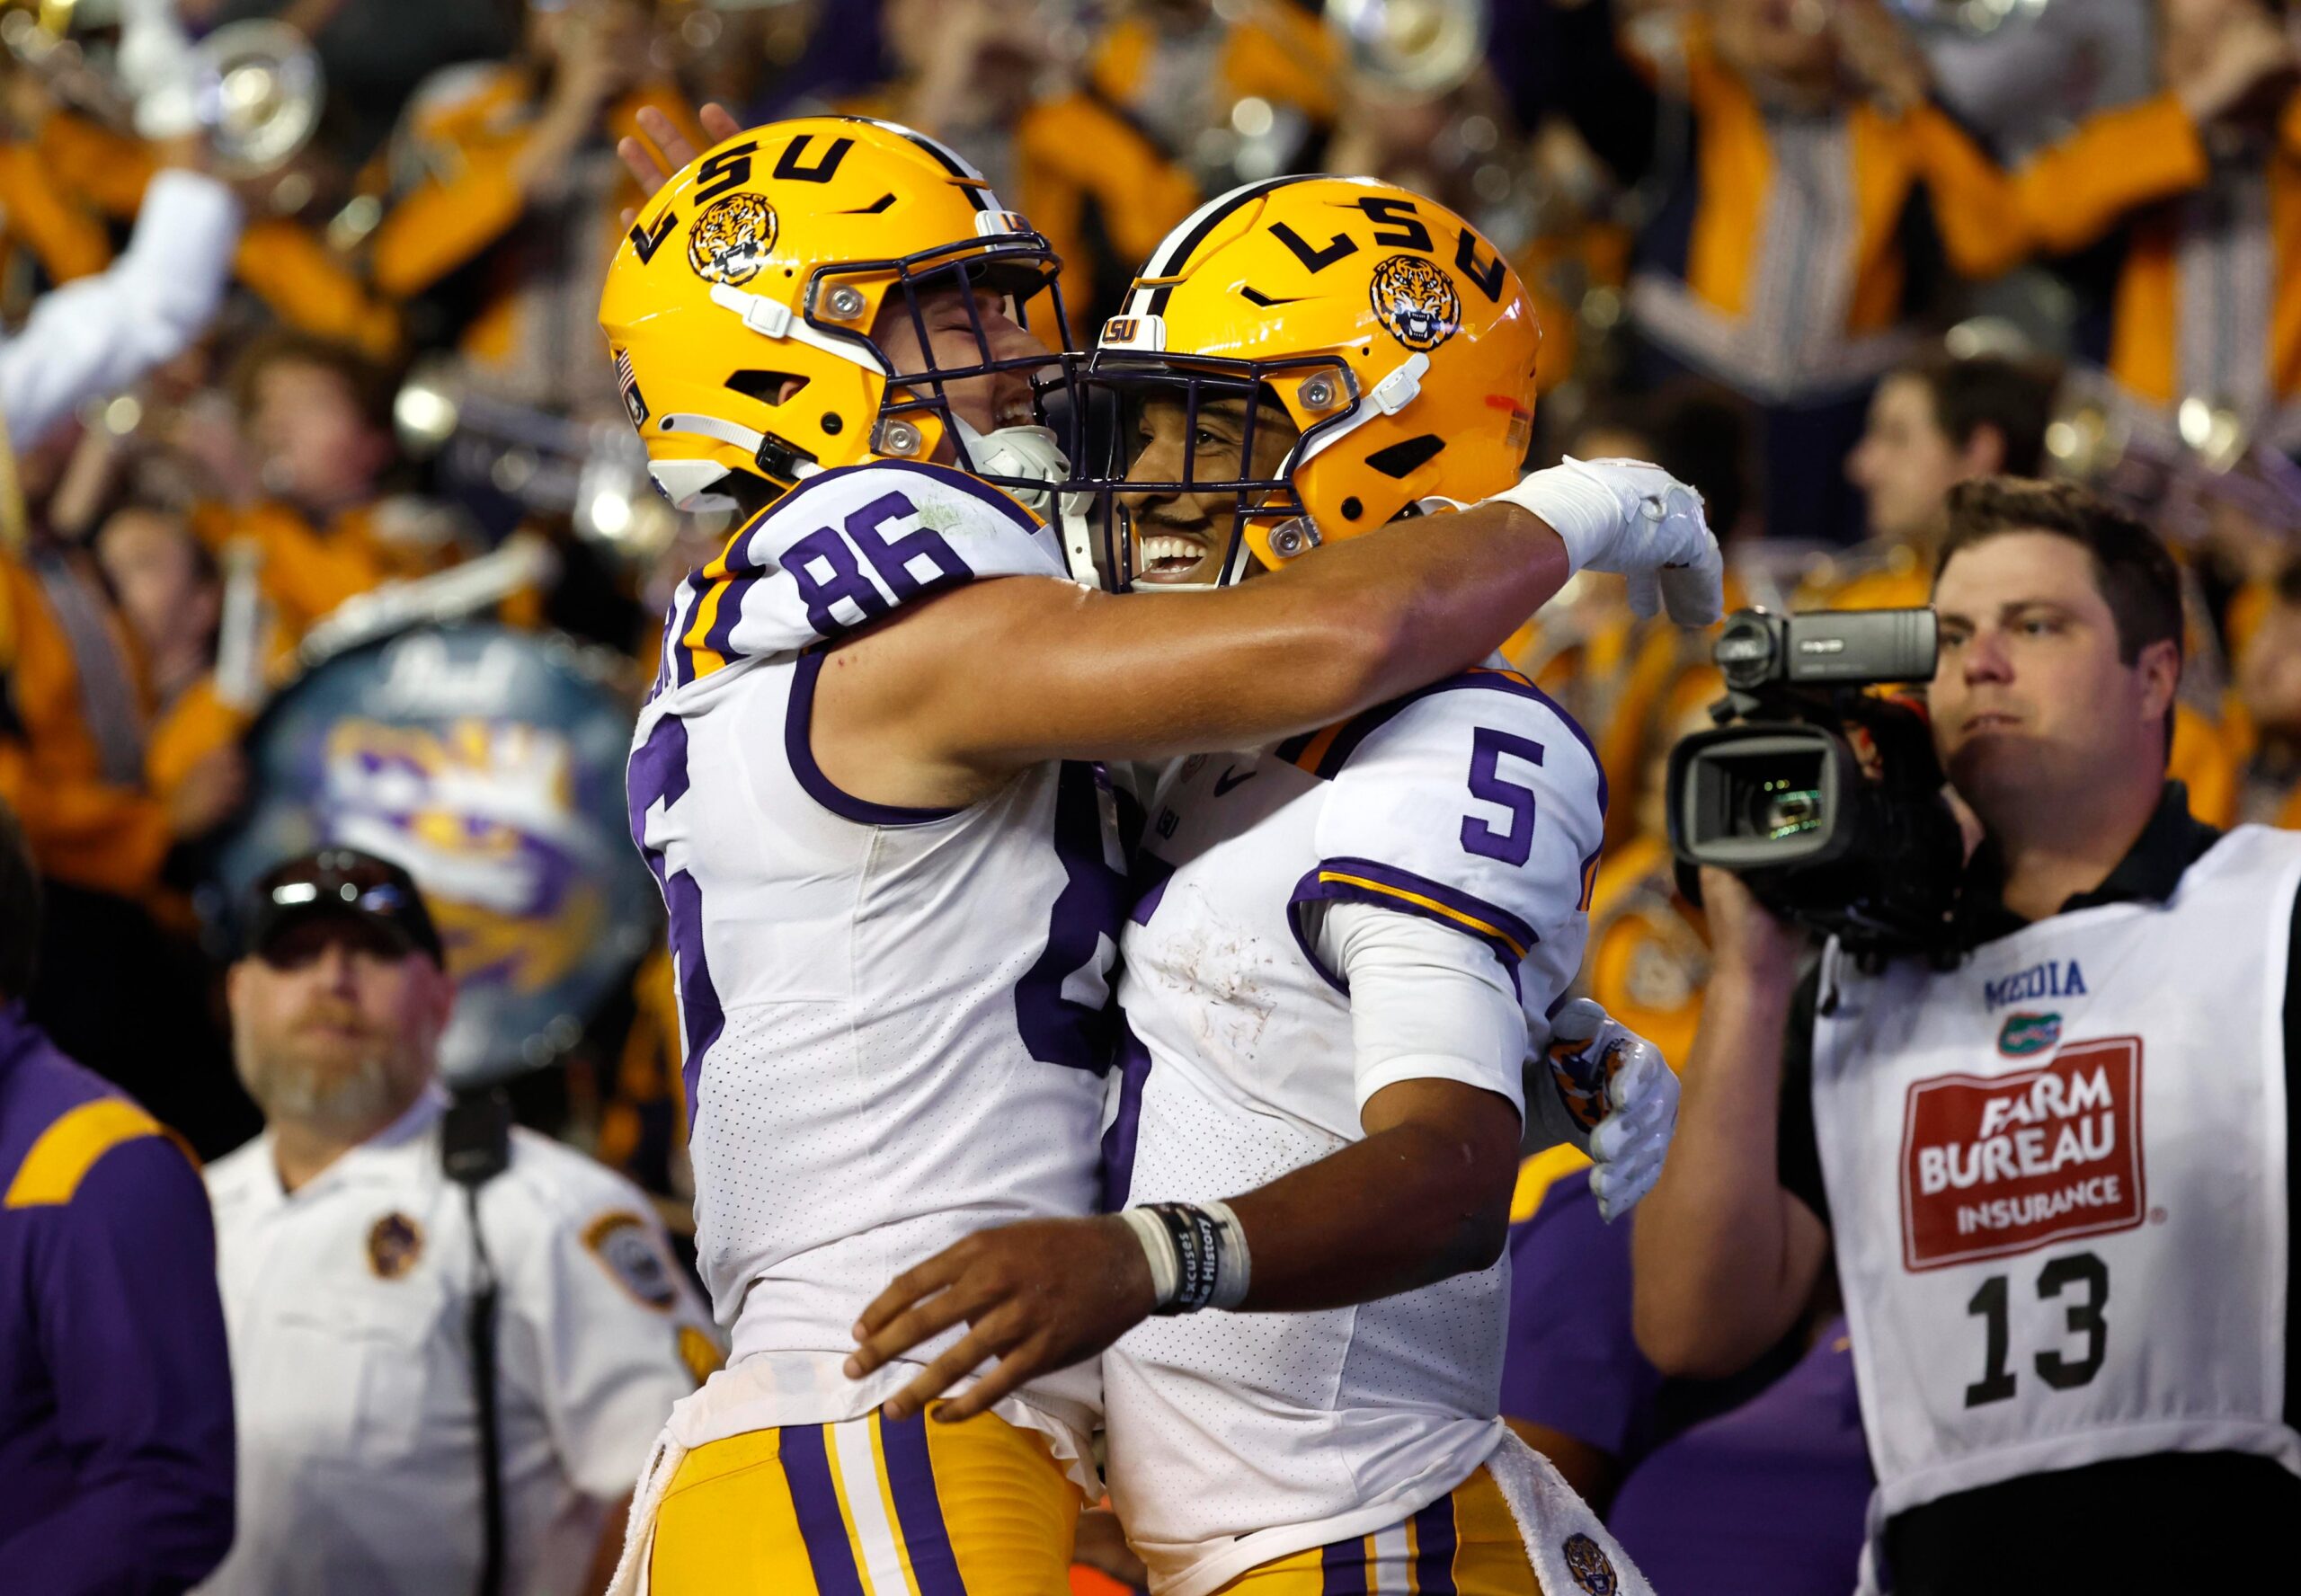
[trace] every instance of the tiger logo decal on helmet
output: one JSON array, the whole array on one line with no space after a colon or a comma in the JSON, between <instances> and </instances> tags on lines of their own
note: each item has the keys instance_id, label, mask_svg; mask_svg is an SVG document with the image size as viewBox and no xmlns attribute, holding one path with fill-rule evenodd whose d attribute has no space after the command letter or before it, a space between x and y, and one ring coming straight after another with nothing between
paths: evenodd
<instances>
[{"instance_id":1,"label":"tiger logo decal on helmet","mask_svg":"<svg viewBox=\"0 0 2301 1596\"><path fill-rule=\"evenodd\" d=\"M697 216L688 243L688 262L694 271L706 280L733 287L746 283L758 274L775 244L779 229L776 208L760 194L737 191L714 201Z\"/></svg>"},{"instance_id":2,"label":"tiger logo decal on helmet","mask_svg":"<svg viewBox=\"0 0 2301 1596\"><path fill-rule=\"evenodd\" d=\"M1397 341L1409 350L1425 352L1436 349L1455 332L1461 324L1461 308L1460 295L1444 271L1426 258L1398 253L1381 262L1373 274L1369 295L1377 321Z\"/></svg>"}]
</instances>

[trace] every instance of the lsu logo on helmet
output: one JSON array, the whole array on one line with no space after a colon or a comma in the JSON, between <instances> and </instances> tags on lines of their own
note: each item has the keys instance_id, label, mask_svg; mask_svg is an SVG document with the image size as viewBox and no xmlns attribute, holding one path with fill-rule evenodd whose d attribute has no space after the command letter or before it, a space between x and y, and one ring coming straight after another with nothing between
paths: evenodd
<instances>
[{"instance_id":1,"label":"lsu logo on helmet","mask_svg":"<svg viewBox=\"0 0 2301 1596\"><path fill-rule=\"evenodd\" d=\"M1459 294L1445 272L1430 261L1415 255L1397 254L1380 262L1373 276L1370 292L1375 316L1386 331L1409 350L1427 352L1444 343L1461 326L1461 310Z\"/></svg>"},{"instance_id":2,"label":"lsu logo on helmet","mask_svg":"<svg viewBox=\"0 0 2301 1596\"><path fill-rule=\"evenodd\" d=\"M1577 1533L1570 1536L1562 1543L1561 1549L1568 1571L1577 1587L1588 1596L1616 1596L1620 1590L1619 1577L1605 1550L1587 1534Z\"/></svg>"},{"instance_id":3,"label":"lsu logo on helmet","mask_svg":"<svg viewBox=\"0 0 2301 1596\"><path fill-rule=\"evenodd\" d=\"M733 287L747 282L758 274L774 246L779 228L776 210L763 196L750 192L736 192L715 200L698 214L689 235L687 256L693 270L706 280Z\"/></svg>"}]
</instances>

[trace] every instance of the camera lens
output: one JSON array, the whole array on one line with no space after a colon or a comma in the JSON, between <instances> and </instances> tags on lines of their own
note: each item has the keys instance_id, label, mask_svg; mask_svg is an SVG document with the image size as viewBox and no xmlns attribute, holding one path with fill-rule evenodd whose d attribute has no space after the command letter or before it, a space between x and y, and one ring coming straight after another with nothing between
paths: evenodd
<instances>
[{"instance_id":1,"label":"camera lens","mask_svg":"<svg viewBox=\"0 0 2301 1596\"><path fill-rule=\"evenodd\" d=\"M1745 820L1749 830L1772 841L1816 831L1822 822L1823 794L1817 787L1790 779L1772 779L1755 784L1746 792Z\"/></svg>"}]
</instances>

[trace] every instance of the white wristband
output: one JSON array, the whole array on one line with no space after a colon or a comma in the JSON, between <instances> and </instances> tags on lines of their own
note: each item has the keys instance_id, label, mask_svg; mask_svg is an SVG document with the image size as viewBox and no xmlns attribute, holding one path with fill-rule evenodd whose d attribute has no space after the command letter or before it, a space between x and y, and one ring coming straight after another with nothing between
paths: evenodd
<instances>
[{"instance_id":1,"label":"white wristband","mask_svg":"<svg viewBox=\"0 0 2301 1596\"><path fill-rule=\"evenodd\" d=\"M1198 1205L1216 1220L1224 1232L1221 1250L1221 1265L1213 1295L1209 1299L1208 1307L1224 1309L1236 1308L1248 1294L1251 1272L1250 1259L1243 1228L1227 1202L1212 1201Z\"/></svg>"},{"instance_id":2,"label":"white wristband","mask_svg":"<svg viewBox=\"0 0 2301 1596\"><path fill-rule=\"evenodd\" d=\"M1156 1308L1163 1308L1174 1300L1180 1285L1179 1262L1174 1243L1162 1221L1146 1209L1128 1208L1116 1216L1126 1222L1142 1245L1152 1275Z\"/></svg>"}]
</instances>

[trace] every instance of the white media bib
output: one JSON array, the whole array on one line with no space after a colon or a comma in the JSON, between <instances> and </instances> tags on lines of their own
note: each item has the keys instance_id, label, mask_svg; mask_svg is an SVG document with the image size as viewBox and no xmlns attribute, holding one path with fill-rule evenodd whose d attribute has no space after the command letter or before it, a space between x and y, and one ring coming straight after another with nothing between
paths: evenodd
<instances>
[{"instance_id":1,"label":"white media bib","mask_svg":"<svg viewBox=\"0 0 2301 1596\"><path fill-rule=\"evenodd\" d=\"M1858 971L1834 943L1826 954L1813 1051L1813 1107L1866 1431L1879 1485L1871 1526L1935 1498L2027 1475L2166 1451L2259 1453L2301 1474L2301 1437L2283 1421L2288 1237L2287 1067L2282 1015L2301 836L2246 826L2224 838L2190 867L2168 903L2119 903L2060 914L1978 948L1951 971L1902 959L1875 976Z\"/></svg>"}]
</instances>

